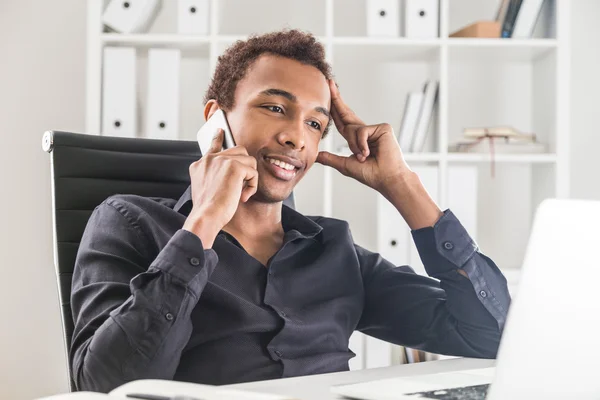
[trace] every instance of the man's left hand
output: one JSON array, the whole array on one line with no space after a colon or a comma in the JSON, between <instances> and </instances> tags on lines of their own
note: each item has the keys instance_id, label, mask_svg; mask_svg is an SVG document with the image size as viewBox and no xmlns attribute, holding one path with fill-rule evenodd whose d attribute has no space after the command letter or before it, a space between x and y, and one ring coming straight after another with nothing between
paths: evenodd
<instances>
[{"instance_id":1,"label":"man's left hand","mask_svg":"<svg viewBox=\"0 0 600 400\"><path fill-rule=\"evenodd\" d=\"M399 144L395 137L393 129L389 124L385 123L374 125L366 125L344 102L334 81L329 79L331 95L331 114L337 129L346 140L353 154L347 157L339 156L322 150L318 155L317 162L334 168L344 175L351 177L385 195L391 185L395 183L405 174L411 172L403 157Z\"/></svg>"}]
</instances>

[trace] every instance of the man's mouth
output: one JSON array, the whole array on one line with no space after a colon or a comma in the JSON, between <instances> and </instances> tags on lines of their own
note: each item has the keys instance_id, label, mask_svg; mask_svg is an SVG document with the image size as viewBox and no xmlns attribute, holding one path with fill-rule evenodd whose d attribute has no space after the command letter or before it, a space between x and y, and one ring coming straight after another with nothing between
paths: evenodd
<instances>
[{"instance_id":1,"label":"man's mouth","mask_svg":"<svg viewBox=\"0 0 600 400\"><path fill-rule=\"evenodd\" d=\"M267 165L267 169L277 178L282 180L289 181L295 177L297 172L300 168L303 163L298 160L292 159L284 157L280 157L276 156L270 157L266 156L264 159ZM282 158L289 160L291 162L284 161Z\"/></svg>"}]
</instances>

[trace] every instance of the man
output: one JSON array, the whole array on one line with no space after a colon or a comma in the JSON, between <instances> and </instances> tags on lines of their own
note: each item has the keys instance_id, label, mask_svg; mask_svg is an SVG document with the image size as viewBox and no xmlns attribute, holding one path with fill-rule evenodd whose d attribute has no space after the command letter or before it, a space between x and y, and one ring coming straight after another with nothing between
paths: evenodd
<instances>
[{"instance_id":1,"label":"man","mask_svg":"<svg viewBox=\"0 0 600 400\"><path fill-rule=\"evenodd\" d=\"M97 207L90 219L81 243L73 276L72 305L75 323L71 357L74 379L79 389L107 391L127 381L146 378L171 379L212 384L222 384L347 370L352 353L348 348L349 337L355 329L390 342L438 353L477 357L495 357L510 301L504 277L493 262L478 251L476 245L450 211L441 212L405 161L389 124L367 125L343 102L324 57L323 47L310 35L292 30L262 35L234 44L220 59L206 97L205 119L221 107L226 113L237 147L221 151L223 132L216 133L210 152L190 166L191 188L179 199L151 199L128 195L113 196ZM282 204L315 161L334 168L381 193L396 207L413 231L413 236L428 274L437 279L416 275L409 266L398 267L353 242L347 223L336 219L304 216ZM317 149L320 141L332 120L355 154L343 158Z\"/></svg>"}]
</instances>

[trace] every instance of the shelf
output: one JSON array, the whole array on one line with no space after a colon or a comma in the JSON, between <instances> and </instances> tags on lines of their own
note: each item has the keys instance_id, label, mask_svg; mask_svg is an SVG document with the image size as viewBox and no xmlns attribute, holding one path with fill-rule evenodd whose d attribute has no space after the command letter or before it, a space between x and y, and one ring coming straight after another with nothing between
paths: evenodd
<instances>
[{"instance_id":1,"label":"shelf","mask_svg":"<svg viewBox=\"0 0 600 400\"><path fill-rule=\"evenodd\" d=\"M123 34L105 33L101 35L101 39L104 44L123 46L144 47L169 48L179 48L183 49L194 48L207 48L211 38L207 36L193 35L167 34Z\"/></svg>"},{"instance_id":2,"label":"shelf","mask_svg":"<svg viewBox=\"0 0 600 400\"><path fill-rule=\"evenodd\" d=\"M496 154L493 159L495 163L510 163L533 164L555 163L557 160L556 154ZM446 159L450 162L473 163L491 162L492 158L490 154L456 153L448 153Z\"/></svg>"},{"instance_id":3,"label":"shelf","mask_svg":"<svg viewBox=\"0 0 600 400\"><path fill-rule=\"evenodd\" d=\"M441 157L439 153L406 153L402 155L407 162L439 162ZM345 148L345 149L334 152L336 154L343 156L349 156L351 153L349 148Z\"/></svg>"},{"instance_id":4,"label":"shelf","mask_svg":"<svg viewBox=\"0 0 600 400\"><path fill-rule=\"evenodd\" d=\"M557 41L553 39L494 39L471 38L448 38L447 42L449 49L449 56L452 61L475 61L479 62L483 61L502 62L530 62L542 58L551 53L557 48Z\"/></svg>"}]
</instances>

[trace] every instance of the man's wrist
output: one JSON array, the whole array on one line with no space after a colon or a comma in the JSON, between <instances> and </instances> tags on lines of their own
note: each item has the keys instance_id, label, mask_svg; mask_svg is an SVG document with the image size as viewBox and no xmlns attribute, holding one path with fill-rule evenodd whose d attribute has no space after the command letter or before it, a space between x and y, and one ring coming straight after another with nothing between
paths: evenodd
<instances>
[{"instance_id":1,"label":"man's wrist","mask_svg":"<svg viewBox=\"0 0 600 400\"><path fill-rule=\"evenodd\" d=\"M412 171L407 169L385 184L385 192L383 194L394 206L403 217L411 229L414 230L433 226L443 214L443 213L428 193L417 174Z\"/></svg>"},{"instance_id":2,"label":"man's wrist","mask_svg":"<svg viewBox=\"0 0 600 400\"><path fill-rule=\"evenodd\" d=\"M212 248L215 239L222 227L215 219L210 217L210 215L199 213L192 210L185 222L182 229L186 230L193 233L201 239L204 249Z\"/></svg>"}]
</instances>

